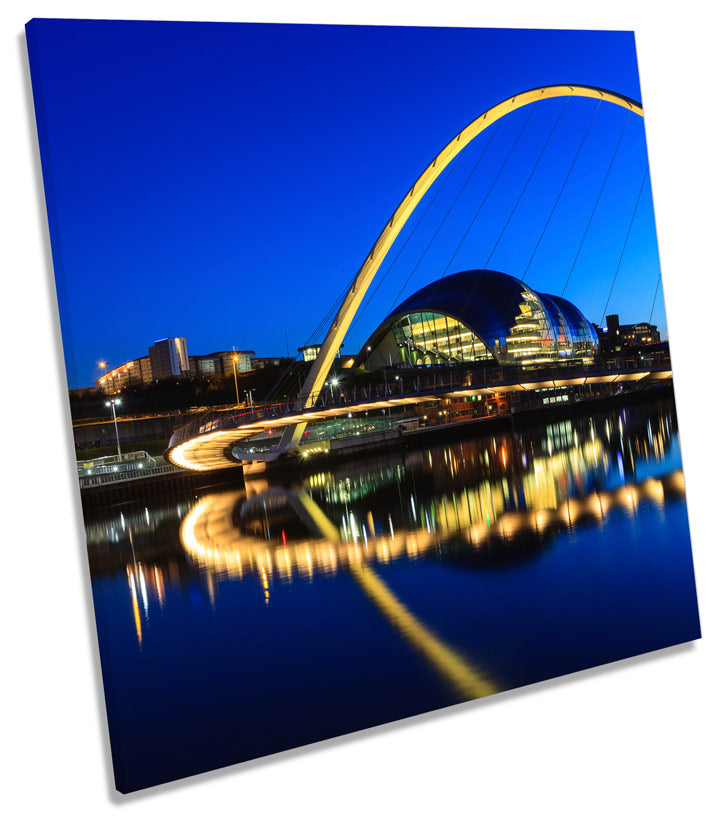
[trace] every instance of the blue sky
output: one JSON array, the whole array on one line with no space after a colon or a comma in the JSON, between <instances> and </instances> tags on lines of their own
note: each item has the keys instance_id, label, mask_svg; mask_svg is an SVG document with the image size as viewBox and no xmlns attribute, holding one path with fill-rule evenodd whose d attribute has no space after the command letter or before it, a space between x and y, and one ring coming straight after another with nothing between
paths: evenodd
<instances>
[{"instance_id":1,"label":"blue sky","mask_svg":"<svg viewBox=\"0 0 720 819\"><path fill-rule=\"evenodd\" d=\"M522 90L552 83L594 84L640 100L633 33L470 29L38 20L29 25L28 36L69 387L93 384L102 357L113 366L146 353L153 340L171 335L186 335L191 355L231 348L254 349L259 356L284 354L286 331L292 353L303 344L362 262L391 213L428 162L460 129L490 106ZM528 263L597 103L588 99L546 101L511 114L468 146L425 216L426 196L387 257L381 277L419 220L418 226L384 282L346 338L345 351L357 350L384 316L414 269L403 297L446 272L488 267L522 277L536 290L561 293L597 200L597 206L565 293L593 321L600 322L616 270L617 279L608 308L627 322L649 320L659 270L650 181L641 188L647 161L643 120L613 105L601 103L570 178L529 268ZM432 244L425 249L486 146L486 152ZM557 126L522 199L517 199L556 121ZM664 306L660 290L652 319L665 332ZM616 147L617 153L600 200L596 199ZM476 212L504 162L504 168L480 212ZM512 217L494 253L490 255L511 212ZM630 234L628 229L639 192L640 198Z\"/></svg>"}]
</instances>

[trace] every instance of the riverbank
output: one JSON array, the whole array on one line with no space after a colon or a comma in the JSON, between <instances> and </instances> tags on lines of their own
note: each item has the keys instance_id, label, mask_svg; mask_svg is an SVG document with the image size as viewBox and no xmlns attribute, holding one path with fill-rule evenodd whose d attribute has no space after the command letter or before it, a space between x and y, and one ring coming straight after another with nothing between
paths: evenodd
<instances>
[{"instance_id":1,"label":"riverbank","mask_svg":"<svg viewBox=\"0 0 720 819\"><path fill-rule=\"evenodd\" d=\"M641 390L610 396L602 396L571 404L559 403L513 413L466 419L442 424L403 430L394 429L354 439L350 438L328 442L328 451L317 451L306 457L287 457L265 463L258 469L249 470L241 465L212 472L180 471L83 488L81 492L83 506L102 506L173 495L191 489L196 490L244 481L245 475L272 476L282 481L291 476L317 470L319 466L329 466L384 451L421 448L431 443L451 442L498 431L519 430L545 423L551 423L623 405L639 404L648 401L673 397L672 383L664 383L649 390Z\"/></svg>"}]
</instances>

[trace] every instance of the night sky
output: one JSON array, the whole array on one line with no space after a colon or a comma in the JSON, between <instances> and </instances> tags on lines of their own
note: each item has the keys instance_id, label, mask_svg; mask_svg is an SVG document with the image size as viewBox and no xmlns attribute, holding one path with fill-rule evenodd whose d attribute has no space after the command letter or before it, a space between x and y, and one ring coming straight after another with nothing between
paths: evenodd
<instances>
[{"instance_id":1,"label":"night sky","mask_svg":"<svg viewBox=\"0 0 720 819\"><path fill-rule=\"evenodd\" d=\"M96 362L105 358L111 367L142 355L157 338L186 335L190 355L236 348L255 350L259 356L284 355L287 331L291 355L305 342L362 263L386 221L428 162L458 131L487 108L520 91L547 84L571 82L602 87L641 100L633 33L595 32L37 20L29 25L28 35L69 387L89 386L101 374ZM412 232L404 250L345 341L345 353L357 350L393 304L444 273L487 267L522 277L535 290L562 293L612 158L616 155L565 293L593 321L600 323L613 279L618 274L607 312L618 312L623 323L649 320L659 269L649 177L641 189L647 163L643 120L616 106L585 99L557 100L526 106L479 136L418 206L380 270L378 281ZM534 250L590 120L589 134L534 257ZM661 288L652 319L667 333ZM426 248L476 163L477 167L427 252ZM518 198L552 130L551 138L522 197ZM426 205L447 178L425 216Z\"/></svg>"}]
</instances>

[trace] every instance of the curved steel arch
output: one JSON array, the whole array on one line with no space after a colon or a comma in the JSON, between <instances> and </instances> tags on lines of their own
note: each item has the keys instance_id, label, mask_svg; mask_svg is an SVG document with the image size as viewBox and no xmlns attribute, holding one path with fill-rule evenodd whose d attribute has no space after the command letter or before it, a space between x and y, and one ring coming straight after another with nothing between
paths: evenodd
<instances>
[{"instance_id":1,"label":"curved steel arch","mask_svg":"<svg viewBox=\"0 0 720 819\"><path fill-rule=\"evenodd\" d=\"M452 160L477 136L504 116L528 104L545 99L576 96L596 99L613 103L643 117L642 104L628 97L599 87L566 84L540 87L522 92L495 105L476 118L457 134L437 155L417 179L394 212L376 240L348 290L298 396L295 409L301 410L315 403L346 333L376 273L403 227L423 197ZM279 450L287 449L297 444L304 430L304 423L289 429L281 440Z\"/></svg>"}]
</instances>

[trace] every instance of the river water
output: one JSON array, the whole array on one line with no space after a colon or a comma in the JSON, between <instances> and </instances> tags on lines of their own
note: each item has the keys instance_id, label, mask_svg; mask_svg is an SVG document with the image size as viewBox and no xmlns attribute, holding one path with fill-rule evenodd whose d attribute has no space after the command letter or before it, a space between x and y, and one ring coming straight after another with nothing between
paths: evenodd
<instances>
[{"instance_id":1,"label":"river water","mask_svg":"<svg viewBox=\"0 0 720 819\"><path fill-rule=\"evenodd\" d=\"M682 472L673 403L669 400L630 405L595 414L499 432L475 426L462 437L314 470L278 486L261 481L191 491L146 505L132 503L87 513L86 528L117 788L130 791L697 638L699 627Z\"/></svg>"}]
</instances>

